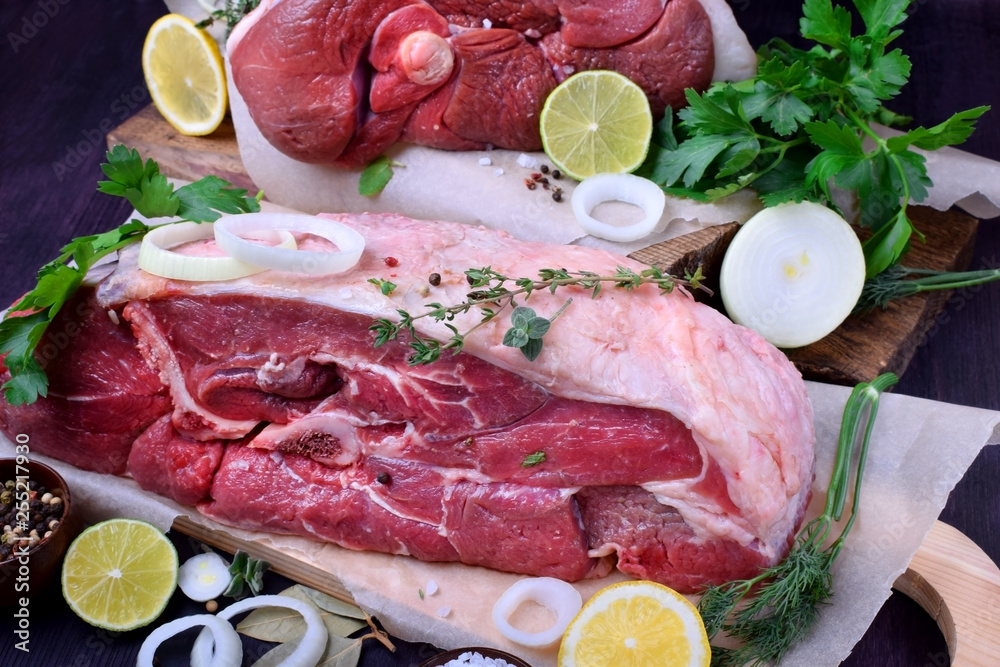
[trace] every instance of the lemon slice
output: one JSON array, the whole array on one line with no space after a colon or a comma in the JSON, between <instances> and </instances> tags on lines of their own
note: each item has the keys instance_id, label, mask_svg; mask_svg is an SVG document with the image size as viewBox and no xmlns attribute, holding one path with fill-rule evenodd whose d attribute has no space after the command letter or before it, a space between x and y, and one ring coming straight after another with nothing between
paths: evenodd
<instances>
[{"instance_id":1,"label":"lemon slice","mask_svg":"<svg viewBox=\"0 0 1000 667\"><path fill-rule=\"evenodd\" d=\"M558 652L558 667L645 667L653 664L659 667L709 667L711 653L705 629L697 609L684 597L666 586L646 581L629 581L611 585L600 590L586 603L567 629Z\"/></svg>"},{"instance_id":2,"label":"lemon slice","mask_svg":"<svg viewBox=\"0 0 1000 667\"><path fill-rule=\"evenodd\" d=\"M640 87L623 75L606 69L578 72L559 84L547 98L540 116L540 132L544 150L550 159L567 175L579 180L601 173L626 173L635 170L645 159L651 140L653 121L648 99Z\"/></svg>"},{"instance_id":3,"label":"lemon slice","mask_svg":"<svg viewBox=\"0 0 1000 667\"><path fill-rule=\"evenodd\" d=\"M167 14L156 21L149 30L142 51L143 72L154 104L167 121L183 134L193 136L207 135L218 128L224 118L227 108L227 94L223 61L217 44L205 31L197 28L192 20L179 14Z\"/></svg>"},{"instance_id":4,"label":"lemon slice","mask_svg":"<svg viewBox=\"0 0 1000 667\"><path fill-rule=\"evenodd\" d=\"M178 574L178 556L175 548L166 535L154 526L144 521L118 518L98 523L82 532L71 544L64 559L62 573L62 593L72 610L89 624L109 630L126 631L147 625L162 613L176 587Z\"/></svg>"}]
</instances>

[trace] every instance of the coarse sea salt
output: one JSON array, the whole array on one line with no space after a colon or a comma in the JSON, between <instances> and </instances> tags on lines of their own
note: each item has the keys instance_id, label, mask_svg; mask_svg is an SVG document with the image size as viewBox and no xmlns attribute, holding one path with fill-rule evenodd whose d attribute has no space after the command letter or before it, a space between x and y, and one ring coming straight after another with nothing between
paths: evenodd
<instances>
[{"instance_id":1,"label":"coarse sea salt","mask_svg":"<svg viewBox=\"0 0 1000 667\"><path fill-rule=\"evenodd\" d=\"M466 652L461 654L458 658L453 659L448 662L443 664L442 667L461 667L465 666L482 667L514 667L508 662L500 658L493 658L485 657L478 652Z\"/></svg>"},{"instance_id":2,"label":"coarse sea salt","mask_svg":"<svg viewBox=\"0 0 1000 667\"><path fill-rule=\"evenodd\" d=\"M524 168L532 168L537 167L539 163L537 159L532 156L525 153L521 153L517 159L517 165Z\"/></svg>"},{"instance_id":3,"label":"coarse sea salt","mask_svg":"<svg viewBox=\"0 0 1000 667\"><path fill-rule=\"evenodd\" d=\"M487 157L483 157L479 159L479 165L482 166L489 166L493 163L492 162L491 158Z\"/></svg>"}]
</instances>

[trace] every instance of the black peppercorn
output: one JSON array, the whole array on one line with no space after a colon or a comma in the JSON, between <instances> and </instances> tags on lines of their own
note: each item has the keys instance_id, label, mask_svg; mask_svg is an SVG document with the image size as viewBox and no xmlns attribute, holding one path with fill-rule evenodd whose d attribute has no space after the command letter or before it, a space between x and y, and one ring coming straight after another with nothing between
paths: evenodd
<instances>
[{"instance_id":1,"label":"black peppercorn","mask_svg":"<svg viewBox=\"0 0 1000 667\"><path fill-rule=\"evenodd\" d=\"M386 485L390 484L392 480L391 476L388 472L382 471L376 476L376 481L381 484Z\"/></svg>"},{"instance_id":2,"label":"black peppercorn","mask_svg":"<svg viewBox=\"0 0 1000 667\"><path fill-rule=\"evenodd\" d=\"M430 274L428 281L432 286L439 286L441 282L441 275L435 272Z\"/></svg>"},{"instance_id":3,"label":"black peppercorn","mask_svg":"<svg viewBox=\"0 0 1000 667\"><path fill-rule=\"evenodd\" d=\"M553 170L551 176L555 179L560 179L562 176L560 170L556 169L554 170Z\"/></svg>"}]
</instances>

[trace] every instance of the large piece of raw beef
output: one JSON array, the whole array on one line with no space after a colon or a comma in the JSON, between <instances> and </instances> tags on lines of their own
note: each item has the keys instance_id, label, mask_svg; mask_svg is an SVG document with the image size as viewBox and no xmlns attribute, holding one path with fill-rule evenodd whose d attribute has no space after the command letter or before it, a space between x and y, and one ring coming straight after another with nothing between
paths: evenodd
<instances>
[{"instance_id":1,"label":"large piece of raw beef","mask_svg":"<svg viewBox=\"0 0 1000 667\"><path fill-rule=\"evenodd\" d=\"M234 83L261 133L275 148L299 161L352 167L366 164L398 140L452 151L493 147L527 151L540 150L539 116L546 97L559 82L580 70L611 69L627 76L646 91L654 115L661 115L668 105L676 109L685 105L685 88L705 89L714 78L742 78L752 73L756 59L724 0L529 0L525 2L477 2L469 0L266 0L237 26L226 44Z\"/></svg>"},{"instance_id":2,"label":"large piece of raw beef","mask_svg":"<svg viewBox=\"0 0 1000 667\"><path fill-rule=\"evenodd\" d=\"M368 244L359 264L346 273L324 277L272 271L228 282L197 283L160 279L137 268L135 246L124 251L117 268L86 301L92 324L76 341L91 350L134 334L138 350L166 388L160 390L134 349L126 347L119 359L70 354L53 379L52 396L77 373L126 383L120 389L94 379L82 391L106 397L93 427L104 437L109 402L128 409L131 438L106 437L104 459L128 460L128 472L144 487L188 505L225 524L302 535L351 547L574 580L604 574L615 559L620 570L685 590L749 574L782 558L805 510L812 478L814 439L811 408L800 375L776 348L680 291L663 296L651 285L629 294L607 286L595 300L586 289L535 293L528 303L540 315L549 317L571 296L573 301L553 324L535 362L500 342L510 321L500 317L467 337L463 352L428 365L409 366L410 349L403 337L376 349L369 327L375 318L398 318L397 308L420 314L429 302L461 303L470 289L464 270L489 266L509 277L534 277L545 267L613 274L619 264L641 269L637 263L596 249L527 243L493 230L386 215L329 216L362 232ZM95 441L66 437L51 426L31 433L33 449L107 472ZM38 414L50 414L51 397L17 409L4 405L2 424L8 436L39 425ZM416 320L423 335L448 339L450 330L428 318ZM481 318L473 311L452 322L463 332ZM386 297L370 278L388 279L397 287Z\"/></svg>"}]
</instances>

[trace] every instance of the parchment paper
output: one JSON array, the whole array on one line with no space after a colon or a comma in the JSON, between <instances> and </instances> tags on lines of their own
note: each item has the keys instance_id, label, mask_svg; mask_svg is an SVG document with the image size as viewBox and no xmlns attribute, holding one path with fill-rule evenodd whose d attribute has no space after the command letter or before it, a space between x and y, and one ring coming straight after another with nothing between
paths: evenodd
<instances>
[{"instance_id":1,"label":"parchment paper","mask_svg":"<svg viewBox=\"0 0 1000 667\"><path fill-rule=\"evenodd\" d=\"M887 393L883 398L869 454L860 516L835 567L835 599L822 610L817 628L782 662L783 667L834 667L848 656L890 594L893 582L905 569L941 511L951 491L984 446L1000 443L1000 413ZM359 604L382 621L390 632L404 639L431 642L442 648L478 645L499 647L523 657L537 667L555 665L555 650L530 650L507 642L495 631L491 618L492 604L519 576L464 565L423 563L408 557L351 551L298 538L282 537L225 528L196 515L194 511L140 490L132 480L81 471L61 462L37 456L64 474L79 505L91 521L113 516L143 517L167 531L175 517L184 514L207 526L228 531L236 537L265 544L323 568L343 583ZM818 441L817 473L812 514L817 514L823 501L844 404L851 389L819 383L807 383L814 409ZM624 577L617 575L611 578L577 584L585 599L600 587ZM439 586L438 592L421 599L417 590L427 590L430 580ZM9 441L2 440L0 454L9 455L14 451Z\"/></svg>"}]
</instances>

